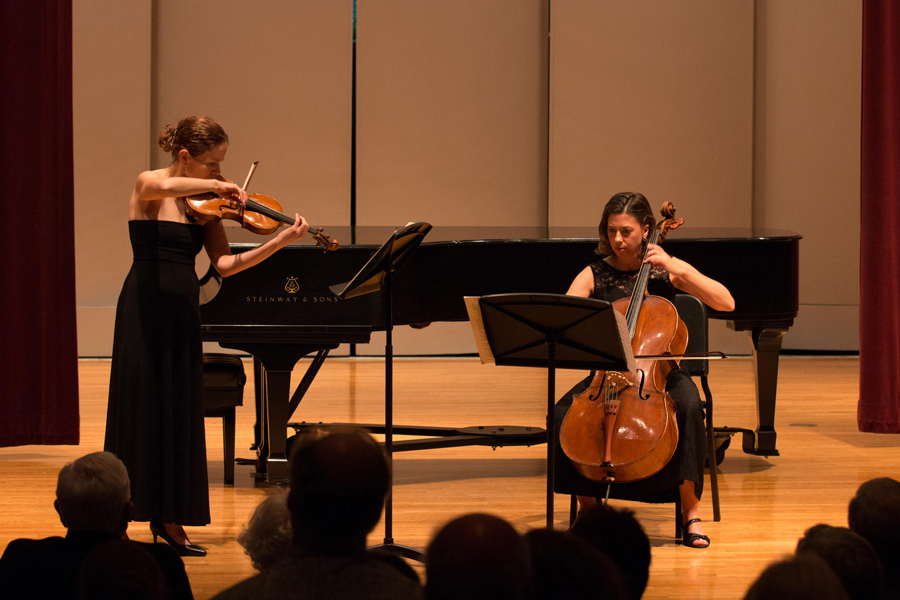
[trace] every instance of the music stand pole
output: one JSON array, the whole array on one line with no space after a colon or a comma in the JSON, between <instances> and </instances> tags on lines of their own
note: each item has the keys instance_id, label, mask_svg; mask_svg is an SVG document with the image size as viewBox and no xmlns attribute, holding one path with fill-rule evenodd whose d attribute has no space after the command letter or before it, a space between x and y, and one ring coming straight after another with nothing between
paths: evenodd
<instances>
[{"instance_id":1,"label":"music stand pole","mask_svg":"<svg viewBox=\"0 0 900 600\"><path fill-rule=\"evenodd\" d=\"M391 471L388 490L385 499L385 534L384 543L372 547L424 563L424 553L414 548L395 544L392 537L393 443L393 400L392 363L393 355L392 336L393 322L392 275L398 269L411 257L432 225L421 222L409 224L395 231L350 282L329 287L335 294L345 299L378 291L384 293L386 330L385 351L385 437L384 446Z\"/></svg>"},{"instance_id":2,"label":"music stand pole","mask_svg":"<svg viewBox=\"0 0 900 600\"><path fill-rule=\"evenodd\" d=\"M385 356L385 450L391 467L390 474L390 481L385 501L385 521L384 546L394 546L394 541L392 535L392 497L393 483L392 446L392 359L393 355L392 336L392 294L391 279L392 269L388 269L385 274L384 285L384 292L386 300L385 307L387 328L386 333Z\"/></svg>"},{"instance_id":3,"label":"music stand pole","mask_svg":"<svg viewBox=\"0 0 900 600\"><path fill-rule=\"evenodd\" d=\"M424 563L425 554L414 548L394 543L392 532L393 463L393 442L392 438L393 428L393 403L392 366L393 352L392 339L393 319L392 296L392 275L395 267L390 264L384 269L383 290L385 298L386 333L385 356L385 449L390 467L390 477L388 489L385 499L385 530L383 544L371 547L375 549L381 549L397 555Z\"/></svg>"},{"instance_id":4,"label":"music stand pole","mask_svg":"<svg viewBox=\"0 0 900 600\"><path fill-rule=\"evenodd\" d=\"M548 437L547 448L547 494L546 525L548 529L552 529L554 524L554 510L555 452L555 437L556 433L555 424L555 386L556 336L547 336L548 352L548 394L547 433Z\"/></svg>"}]
</instances>

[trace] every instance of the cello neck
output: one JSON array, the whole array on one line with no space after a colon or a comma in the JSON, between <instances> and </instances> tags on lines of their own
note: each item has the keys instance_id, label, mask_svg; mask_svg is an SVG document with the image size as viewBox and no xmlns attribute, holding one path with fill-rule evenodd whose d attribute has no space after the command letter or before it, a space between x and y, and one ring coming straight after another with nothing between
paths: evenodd
<instances>
[{"instance_id":1,"label":"cello neck","mask_svg":"<svg viewBox=\"0 0 900 600\"><path fill-rule=\"evenodd\" d=\"M658 243L659 237L659 228L654 228L650 234L644 253L642 256L642 263L629 304L626 314L626 321L628 326L629 336L633 341L635 333L641 306L643 301L649 280L651 264L643 262L647 249L649 245Z\"/></svg>"}]
</instances>

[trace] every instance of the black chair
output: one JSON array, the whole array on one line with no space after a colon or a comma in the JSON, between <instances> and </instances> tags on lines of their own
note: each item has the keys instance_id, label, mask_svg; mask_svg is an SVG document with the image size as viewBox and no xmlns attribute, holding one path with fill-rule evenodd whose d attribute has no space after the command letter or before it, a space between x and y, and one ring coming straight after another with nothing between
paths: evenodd
<instances>
[{"instance_id":1,"label":"black chair","mask_svg":"<svg viewBox=\"0 0 900 600\"><path fill-rule=\"evenodd\" d=\"M204 417L223 418L224 454L224 484L234 484L235 447L235 408L243 405L243 391L246 379L242 361L234 355L218 353L203 353L203 389Z\"/></svg>"},{"instance_id":2,"label":"black chair","mask_svg":"<svg viewBox=\"0 0 900 600\"><path fill-rule=\"evenodd\" d=\"M714 517L715 522L721 520L716 464L715 439L713 424L713 398L708 384L709 360L686 360L681 362L681 367L693 377L699 377L704 396L701 401L705 411L705 421L707 437L707 461L709 468ZM680 317L687 327L689 339L685 353L706 353L708 349L708 321L706 307L700 300L690 294L677 294L675 305ZM681 504L679 491L676 487L671 493L667 492L654 502L675 502L676 537L681 537ZM574 494L571 498L570 525L577 517L577 500Z\"/></svg>"},{"instance_id":3,"label":"black chair","mask_svg":"<svg viewBox=\"0 0 900 600\"><path fill-rule=\"evenodd\" d=\"M713 397L708 383L709 367L709 360L686 360L681 362L681 367L693 377L699 377L704 397L702 401L705 410L707 439L707 459L710 475L710 484L713 504L714 520L720 521L721 517L716 465L716 454L715 437L713 423ZM680 317L685 323L688 329L689 339L686 354L695 353L699 354L708 352L708 320L706 306L697 298L688 294L677 294L675 305Z\"/></svg>"}]
</instances>

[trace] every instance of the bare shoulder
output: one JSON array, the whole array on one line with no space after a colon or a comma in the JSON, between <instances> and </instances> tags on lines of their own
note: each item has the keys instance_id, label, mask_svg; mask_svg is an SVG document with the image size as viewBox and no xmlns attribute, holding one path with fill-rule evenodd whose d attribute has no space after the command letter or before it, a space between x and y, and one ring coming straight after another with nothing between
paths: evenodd
<instances>
[{"instance_id":1,"label":"bare shoulder","mask_svg":"<svg viewBox=\"0 0 900 600\"><path fill-rule=\"evenodd\" d=\"M168 176L165 168L161 169L151 170L141 172L137 177L136 186L138 188L166 179Z\"/></svg>"},{"instance_id":2,"label":"bare shoulder","mask_svg":"<svg viewBox=\"0 0 900 600\"><path fill-rule=\"evenodd\" d=\"M584 297L590 297L594 284L594 277L592 268L588 265L575 278L566 294L569 295Z\"/></svg>"},{"instance_id":3,"label":"bare shoulder","mask_svg":"<svg viewBox=\"0 0 900 600\"><path fill-rule=\"evenodd\" d=\"M141 172L138 176L132 193L131 200L131 204L162 200L172 196L166 189L166 181L170 176L166 168L153 170Z\"/></svg>"},{"instance_id":4,"label":"bare shoulder","mask_svg":"<svg viewBox=\"0 0 900 600\"><path fill-rule=\"evenodd\" d=\"M138 219L160 219L161 200L165 204L165 193L161 193L161 184L168 176L165 169L159 169L141 172L137 177L136 182L129 201L129 218L133 220Z\"/></svg>"},{"instance_id":5,"label":"bare shoulder","mask_svg":"<svg viewBox=\"0 0 900 600\"><path fill-rule=\"evenodd\" d=\"M593 270L590 265L585 267L582 271L580 271L576 279L576 280L581 279L587 279L593 282Z\"/></svg>"}]
</instances>

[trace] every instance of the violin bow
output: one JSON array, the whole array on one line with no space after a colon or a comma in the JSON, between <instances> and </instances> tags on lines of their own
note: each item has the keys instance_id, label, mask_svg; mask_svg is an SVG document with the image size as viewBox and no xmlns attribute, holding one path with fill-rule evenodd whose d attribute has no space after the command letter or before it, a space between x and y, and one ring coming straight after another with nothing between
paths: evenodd
<instances>
[{"instance_id":1,"label":"violin bow","mask_svg":"<svg viewBox=\"0 0 900 600\"><path fill-rule=\"evenodd\" d=\"M251 166L245 181L242 187L243 190L246 191L250 181L260 161L254 161Z\"/></svg>"}]
</instances>

